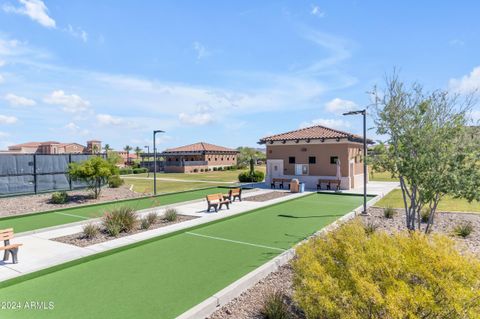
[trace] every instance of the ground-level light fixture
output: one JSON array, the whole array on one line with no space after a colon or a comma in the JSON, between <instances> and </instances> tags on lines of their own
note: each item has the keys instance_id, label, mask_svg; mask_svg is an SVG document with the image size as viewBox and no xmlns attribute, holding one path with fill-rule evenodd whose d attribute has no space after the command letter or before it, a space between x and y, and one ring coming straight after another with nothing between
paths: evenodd
<instances>
[{"instance_id":1,"label":"ground-level light fixture","mask_svg":"<svg viewBox=\"0 0 480 319\"><path fill-rule=\"evenodd\" d=\"M363 157L364 178L364 203L363 208L362 215L367 215L367 182L367 165L366 161L367 151L366 125L366 109L361 110L352 111L348 112L342 114L345 116L354 115L363 115L363 153L364 159Z\"/></svg>"},{"instance_id":2,"label":"ground-level light fixture","mask_svg":"<svg viewBox=\"0 0 480 319\"><path fill-rule=\"evenodd\" d=\"M154 130L153 133L153 140L154 158L154 195L157 195L156 179L157 165L157 160L156 141L156 134L159 133L163 133L166 131L160 130Z\"/></svg>"}]
</instances>

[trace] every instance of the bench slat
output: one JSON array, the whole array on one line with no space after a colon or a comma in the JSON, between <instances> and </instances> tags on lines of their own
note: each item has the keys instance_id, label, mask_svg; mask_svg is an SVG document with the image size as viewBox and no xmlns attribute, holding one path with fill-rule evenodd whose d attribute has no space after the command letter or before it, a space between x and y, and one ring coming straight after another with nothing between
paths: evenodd
<instances>
[{"instance_id":1,"label":"bench slat","mask_svg":"<svg viewBox=\"0 0 480 319\"><path fill-rule=\"evenodd\" d=\"M0 250L4 250L13 249L17 248L23 245L24 244L9 244L11 245L4 246L0 246Z\"/></svg>"}]
</instances>

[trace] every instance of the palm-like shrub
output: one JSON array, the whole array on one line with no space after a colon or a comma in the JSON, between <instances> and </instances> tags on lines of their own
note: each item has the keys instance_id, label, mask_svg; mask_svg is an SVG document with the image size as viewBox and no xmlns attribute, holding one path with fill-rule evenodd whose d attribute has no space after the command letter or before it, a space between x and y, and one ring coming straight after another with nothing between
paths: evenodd
<instances>
[{"instance_id":1,"label":"palm-like shrub","mask_svg":"<svg viewBox=\"0 0 480 319\"><path fill-rule=\"evenodd\" d=\"M261 310L261 314L263 318L268 319L287 319L291 318L290 311L289 313L288 307L284 301L283 294L277 291L275 291L268 294L265 299Z\"/></svg>"},{"instance_id":2,"label":"palm-like shrub","mask_svg":"<svg viewBox=\"0 0 480 319\"><path fill-rule=\"evenodd\" d=\"M100 230L97 225L93 224L94 223L90 223L83 226L83 231L84 237L88 239L92 239L98 236Z\"/></svg>"},{"instance_id":3,"label":"palm-like shrub","mask_svg":"<svg viewBox=\"0 0 480 319\"><path fill-rule=\"evenodd\" d=\"M389 235L381 230L367 236L360 223L349 223L336 231L311 240L297 249L297 257L294 261L294 298L309 318L479 318L480 310L480 261L472 257L462 255L455 249L453 241L445 236L421 234L417 232Z\"/></svg>"},{"instance_id":4,"label":"palm-like shrub","mask_svg":"<svg viewBox=\"0 0 480 319\"><path fill-rule=\"evenodd\" d=\"M468 237L472 232L473 230L473 226L471 222L464 222L459 224L454 227L454 231L457 236L464 238Z\"/></svg>"},{"instance_id":5,"label":"palm-like shrub","mask_svg":"<svg viewBox=\"0 0 480 319\"><path fill-rule=\"evenodd\" d=\"M106 230L111 236L117 236L121 232L130 232L134 229L138 222L138 217L134 209L126 206L115 208L110 211L105 213L102 218L102 223Z\"/></svg>"},{"instance_id":6,"label":"palm-like shrub","mask_svg":"<svg viewBox=\"0 0 480 319\"><path fill-rule=\"evenodd\" d=\"M175 221L178 217L178 215L177 210L173 208L168 208L165 213L164 218L166 221L171 222Z\"/></svg>"}]
</instances>

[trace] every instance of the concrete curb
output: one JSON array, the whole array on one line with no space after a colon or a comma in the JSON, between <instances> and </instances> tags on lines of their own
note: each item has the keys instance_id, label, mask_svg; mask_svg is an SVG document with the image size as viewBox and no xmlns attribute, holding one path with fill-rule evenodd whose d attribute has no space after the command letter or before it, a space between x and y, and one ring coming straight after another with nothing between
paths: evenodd
<instances>
[{"instance_id":1,"label":"concrete curb","mask_svg":"<svg viewBox=\"0 0 480 319\"><path fill-rule=\"evenodd\" d=\"M209 316L217 310L239 296L245 291L251 288L258 282L266 277L271 273L277 270L282 266L288 263L295 255L296 248L303 244L311 238L318 236L336 229L342 224L356 217L363 209L363 204L335 221L331 224L326 226L311 236L300 242L290 249L286 251L259 267L213 295L197 305L191 308L176 318L179 319L194 319L205 318ZM388 192L376 196L367 203L367 208L370 207L387 194Z\"/></svg>"}]
</instances>

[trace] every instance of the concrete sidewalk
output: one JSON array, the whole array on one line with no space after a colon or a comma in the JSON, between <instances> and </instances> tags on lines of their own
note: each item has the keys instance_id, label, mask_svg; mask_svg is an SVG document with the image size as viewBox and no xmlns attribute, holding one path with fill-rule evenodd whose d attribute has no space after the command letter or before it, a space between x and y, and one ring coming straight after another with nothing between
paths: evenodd
<instances>
[{"instance_id":1,"label":"concrete sidewalk","mask_svg":"<svg viewBox=\"0 0 480 319\"><path fill-rule=\"evenodd\" d=\"M247 211L309 194L310 192L291 194L291 195L263 202L244 201L231 203L229 211L224 208L217 213L213 212L207 213L206 209L207 205L205 200L153 208L139 211L138 216L142 217L151 212L155 212L162 216L167 208L175 207L179 214L199 217L191 220L115 239L86 247L80 247L55 241L51 239L82 232L83 225L93 222L100 223L100 219L86 221L53 229L38 230L34 233L19 235L11 242L24 244L19 251L19 262L16 264L0 261L0 281L2 281L77 259L94 254L173 232L242 213ZM255 190L244 194L245 197L271 192L269 190Z\"/></svg>"}]
</instances>

